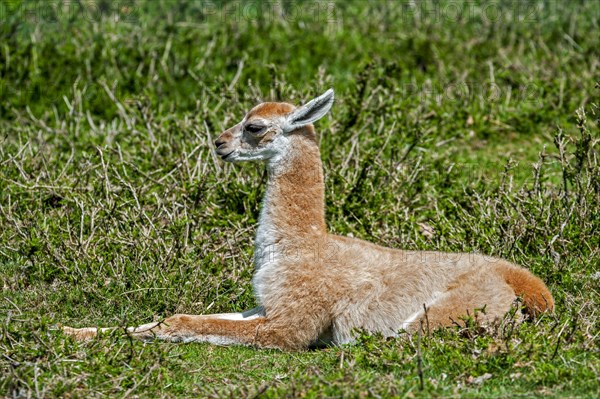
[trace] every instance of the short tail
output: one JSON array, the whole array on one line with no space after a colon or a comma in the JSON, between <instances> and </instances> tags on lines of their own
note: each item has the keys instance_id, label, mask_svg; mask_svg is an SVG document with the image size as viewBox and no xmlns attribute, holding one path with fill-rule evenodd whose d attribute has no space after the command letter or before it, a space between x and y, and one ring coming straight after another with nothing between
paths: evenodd
<instances>
[{"instance_id":1,"label":"short tail","mask_svg":"<svg viewBox=\"0 0 600 399\"><path fill-rule=\"evenodd\" d=\"M535 316L544 312L552 312L554 309L554 300L549 290L542 280L535 276L526 269L508 264L503 264L498 266L498 271L505 281L514 291L516 295L522 298L526 310L530 315Z\"/></svg>"}]
</instances>

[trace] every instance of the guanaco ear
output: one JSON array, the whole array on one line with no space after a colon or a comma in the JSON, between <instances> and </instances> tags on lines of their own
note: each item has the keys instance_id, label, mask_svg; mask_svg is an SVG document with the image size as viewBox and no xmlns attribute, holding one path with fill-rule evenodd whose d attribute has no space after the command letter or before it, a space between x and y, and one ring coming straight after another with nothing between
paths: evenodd
<instances>
[{"instance_id":1,"label":"guanaco ear","mask_svg":"<svg viewBox=\"0 0 600 399\"><path fill-rule=\"evenodd\" d=\"M323 117L332 107L334 99L334 93L333 89L329 89L325 93L302 106L289 113L286 118L286 122L283 130L287 133L314 122Z\"/></svg>"}]
</instances>

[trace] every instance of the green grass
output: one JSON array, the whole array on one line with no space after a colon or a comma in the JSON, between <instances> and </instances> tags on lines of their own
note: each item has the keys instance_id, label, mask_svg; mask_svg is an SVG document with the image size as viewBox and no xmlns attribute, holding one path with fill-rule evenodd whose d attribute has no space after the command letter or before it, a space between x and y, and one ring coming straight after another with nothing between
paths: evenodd
<instances>
[{"instance_id":1,"label":"green grass","mask_svg":"<svg viewBox=\"0 0 600 399\"><path fill-rule=\"evenodd\" d=\"M600 383L600 257L599 64L600 2L423 2L415 8L404 2L287 3L274 9L273 3L185 3L140 1L52 2L2 1L0 9L0 396L13 397L206 397L595 397ZM332 113L317 124L326 174L327 216L330 230L398 248L478 252L504 257L533 271L547 283L557 300L557 313L519 326L510 321L490 332L471 324L425 336L390 339L362 334L355 345L295 353L197 344L141 343L113 334L88 343L76 343L55 329L58 323L75 326L140 324L176 313L207 313L245 310L255 305L251 286L253 237L265 176L261 165L223 165L212 153L211 141L260 100L305 101L333 86L337 93Z\"/></svg>"}]
</instances>

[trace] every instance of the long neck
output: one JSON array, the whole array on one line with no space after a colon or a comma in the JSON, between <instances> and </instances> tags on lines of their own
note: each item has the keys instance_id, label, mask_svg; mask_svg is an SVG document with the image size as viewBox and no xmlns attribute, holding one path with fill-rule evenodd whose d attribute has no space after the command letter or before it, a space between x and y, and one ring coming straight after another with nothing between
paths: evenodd
<instances>
[{"instance_id":1,"label":"long neck","mask_svg":"<svg viewBox=\"0 0 600 399\"><path fill-rule=\"evenodd\" d=\"M290 147L286 155L269 163L268 168L268 182L262 206L262 212L270 224L269 228L277 235L306 238L306 235L325 234L324 187L322 165L318 146L314 139L309 137L299 135L290 138ZM263 218L261 213L261 223Z\"/></svg>"},{"instance_id":2,"label":"long neck","mask_svg":"<svg viewBox=\"0 0 600 399\"><path fill-rule=\"evenodd\" d=\"M269 163L268 168L268 182L262 205L255 243L255 267L259 269L281 259L285 251L294 251L298 248L307 245L326 234L324 203L324 188L322 166L318 146L313 138L304 136L290 137L290 147L286 155Z\"/></svg>"}]
</instances>

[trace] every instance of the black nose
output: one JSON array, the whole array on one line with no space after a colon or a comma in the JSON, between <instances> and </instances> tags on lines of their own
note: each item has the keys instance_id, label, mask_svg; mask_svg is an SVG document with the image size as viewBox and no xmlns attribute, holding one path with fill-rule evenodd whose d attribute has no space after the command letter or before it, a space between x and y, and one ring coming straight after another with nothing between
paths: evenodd
<instances>
[{"instance_id":1,"label":"black nose","mask_svg":"<svg viewBox=\"0 0 600 399\"><path fill-rule=\"evenodd\" d=\"M218 148L222 145L226 143L223 139L218 138L214 143L217 148Z\"/></svg>"}]
</instances>

